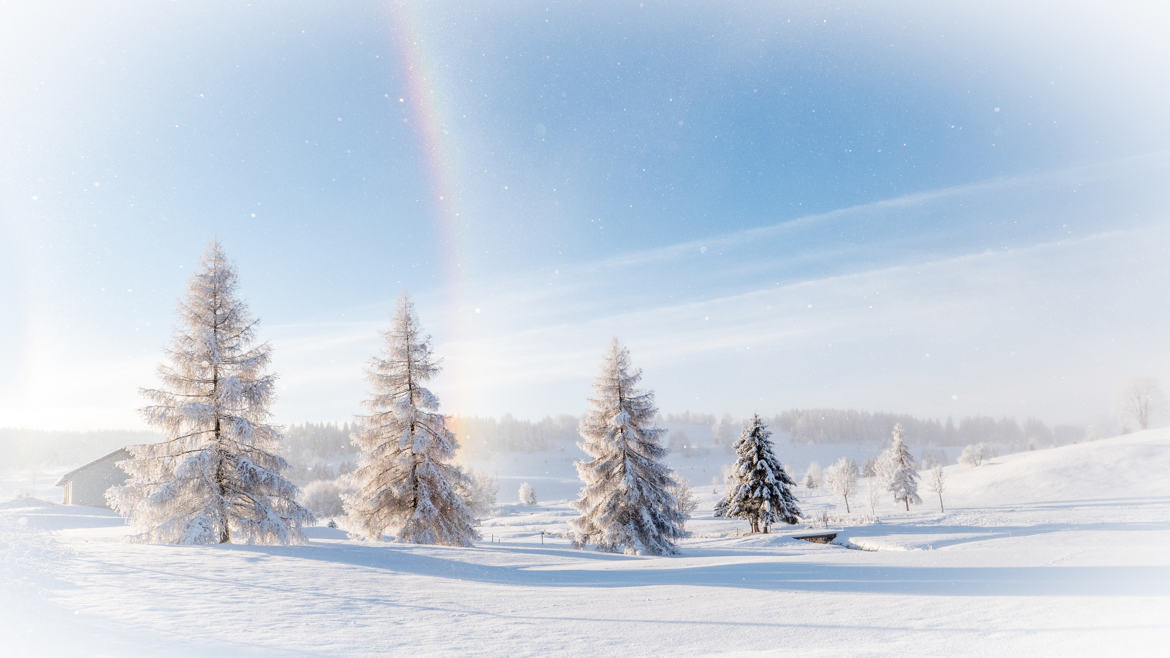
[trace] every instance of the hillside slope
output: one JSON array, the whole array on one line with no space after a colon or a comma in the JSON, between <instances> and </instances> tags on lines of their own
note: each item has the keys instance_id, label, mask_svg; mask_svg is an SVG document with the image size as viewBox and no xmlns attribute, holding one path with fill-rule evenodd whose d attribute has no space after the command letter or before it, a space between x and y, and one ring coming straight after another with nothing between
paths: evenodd
<instances>
[{"instance_id":1,"label":"hillside slope","mask_svg":"<svg viewBox=\"0 0 1170 658\"><path fill-rule=\"evenodd\" d=\"M980 506L1051 501L1072 501L1081 499L1170 496L1170 429L1156 429L1116 437L994 458L978 467L955 465L946 468L948 495L957 505Z\"/></svg>"}]
</instances>

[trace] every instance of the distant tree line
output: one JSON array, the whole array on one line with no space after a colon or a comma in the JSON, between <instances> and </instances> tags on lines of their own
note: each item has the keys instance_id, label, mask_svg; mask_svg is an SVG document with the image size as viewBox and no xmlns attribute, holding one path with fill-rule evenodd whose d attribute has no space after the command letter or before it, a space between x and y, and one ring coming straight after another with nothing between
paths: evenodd
<instances>
[{"instance_id":1,"label":"distant tree line","mask_svg":"<svg viewBox=\"0 0 1170 658\"><path fill-rule=\"evenodd\" d=\"M4 454L4 466L9 469L73 469L132 443L140 443L158 440L161 436L155 432L124 430L98 431L66 431L11 429L0 428L0 454Z\"/></svg>"},{"instance_id":2,"label":"distant tree line","mask_svg":"<svg viewBox=\"0 0 1170 658\"><path fill-rule=\"evenodd\" d=\"M453 417L447 422L458 438L461 452L465 455L475 456L499 452L516 452L527 453L542 452L554 449L574 448L575 443L581 439L578 430L580 418L569 415L549 416L537 421L514 418L510 413L499 418L489 417Z\"/></svg>"},{"instance_id":3,"label":"distant tree line","mask_svg":"<svg viewBox=\"0 0 1170 658\"><path fill-rule=\"evenodd\" d=\"M957 424L950 417L944 421L917 418L909 415L846 409L791 409L772 418L772 426L785 433L792 442L811 444L838 443L882 443L888 440L891 426L900 425L920 443L942 446L959 446L980 442L1008 446L1014 449L1038 448L1077 442L1086 438L1086 428L1068 425L1049 426L1039 419L1029 417L1022 424L1012 418L996 418L988 416L964 417Z\"/></svg>"},{"instance_id":4,"label":"distant tree line","mask_svg":"<svg viewBox=\"0 0 1170 658\"><path fill-rule=\"evenodd\" d=\"M777 431L777 439L806 444L872 443L878 446L889 441L890 427L899 424L924 448L923 466L949 462L944 452L930 446L996 445L1008 452L1073 443L1086 439L1086 428L1067 425L1050 426L1032 417L1020 423L1014 419L980 416L944 421L918 418L910 415L849 409L791 409L771 417L766 423ZM465 461L499 452L532 453L556 450L573 451L580 440L578 417L570 415L549 416L538 420L520 419L506 413L501 417L450 417L447 424L457 437ZM350 438L355 426L351 423L310 422L287 426L285 433L290 479L302 485L313 480L333 478L352 469L358 453ZM688 411L658 415L655 422L668 430L664 440L671 453L691 456L708 454L714 449L727 451L740 432L743 420L732 417Z\"/></svg>"},{"instance_id":5,"label":"distant tree line","mask_svg":"<svg viewBox=\"0 0 1170 658\"><path fill-rule=\"evenodd\" d=\"M285 429L286 454L290 465L287 476L301 486L316 480L330 480L353 470L356 464L357 450L350 437L355 428L353 423L311 422L291 425Z\"/></svg>"}]
</instances>

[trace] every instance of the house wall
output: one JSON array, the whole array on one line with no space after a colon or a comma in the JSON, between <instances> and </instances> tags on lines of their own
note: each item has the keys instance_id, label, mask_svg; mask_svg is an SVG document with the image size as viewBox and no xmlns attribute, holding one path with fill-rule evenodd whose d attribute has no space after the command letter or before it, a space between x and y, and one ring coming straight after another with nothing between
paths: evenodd
<instances>
[{"instance_id":1,"label":"house wall","mask_svg":"<svg viewBox=\"0 0 1170 658\"><path fill-rule=\"evenodd\" d=\"M118 467L117 463L129 457L128 453L121 450L85 466L68 475L64 485L66 489L66 504L80 505L110 508L105 499L105 492L109 487L124 484L128 475Z\"/></svg>"},{"instance_id":2,"label":"house wall","mask_svg":"<svg viewBox=\"0 0 1170 658\"><path fill-rule=\"evenodd\" d=\"M96 468L79 474L72 482L72 504L108 508L109 506L105 499L105 491L112 486L123 484L126 479L125 473L112 464L100 470Z\"/></svg>"}]
</instances>

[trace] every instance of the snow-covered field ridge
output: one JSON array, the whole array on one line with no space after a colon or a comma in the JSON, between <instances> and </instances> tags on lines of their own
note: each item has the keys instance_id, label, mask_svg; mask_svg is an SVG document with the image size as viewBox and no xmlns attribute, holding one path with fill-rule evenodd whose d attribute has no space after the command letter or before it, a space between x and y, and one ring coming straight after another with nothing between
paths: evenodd
<instances>
[{"instance_id":1,"label":"snow-covered field ridge","mask_svg":"<svg viewBox=\"0 0 1170 658\"><path fill-rule=\"evenodd\" d=\"M567 502L505 506L479 526L484 540L469 548L356 542L337 529L309 528L307 546L157 546L126 543L129 529L111 512L23 498L0 503L0 655L432 655L659 655L799 653L805 655L1164 655L1170 645L1170 429L996 458L977 468L947 466L943 514L933 493L920 490L924 502L905 513L883 494L876 523L862 522L860 495L852 517L837 517L845 507L822 490L797 489L806 516L827 512L838 543L823 546L791 539L805 526L783 527L775 534L742 536L747 523L712 518L711 510L721 491L696 486L702 504L677 557L640 557L575 550L561 537L572 514Z\"/></svg>"}]
</instances>

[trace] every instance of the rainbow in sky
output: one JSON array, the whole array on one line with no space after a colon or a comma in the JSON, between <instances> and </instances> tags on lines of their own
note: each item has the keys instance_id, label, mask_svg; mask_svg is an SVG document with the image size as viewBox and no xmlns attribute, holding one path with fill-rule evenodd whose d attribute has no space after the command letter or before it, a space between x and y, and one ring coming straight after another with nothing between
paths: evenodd
<instances>
[{"instance_id":1,"label":"rainbow in sky","mask_svg":"<svg viewBox=\"0 0 1170 658\"><path fill-rule=\"evenodd\" d=\"M406 2L391 2L388 6L391 43L398 53L397 64L406 83L406 92L394 101L408 105L408 120L417 138L420 160L425 172L429 197L429 211L439 233L444 316L429 321L443 324L443 334L458 345L466 345L471 315L476 310L465 300L464 241L464 219L460 209L455 163L458 150L444 125L448 123L444 111L448 94L444 93L434 60L429 53L419 27L421 22L414 4ZM472 408L472 389L470 385L473 367L468 354L451 354L452 345L437 347L439 352L446 353L445 368L452 386L445 390L443 403L445 414L459 414L461 409Z\"/></svg>"}]
</instances>

